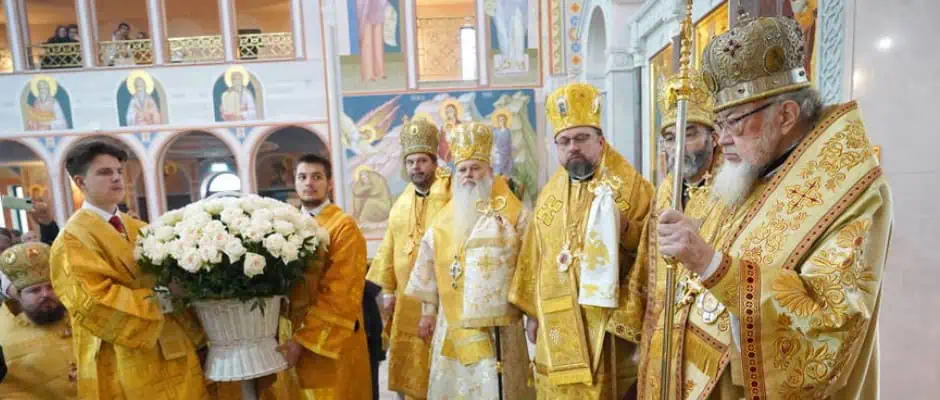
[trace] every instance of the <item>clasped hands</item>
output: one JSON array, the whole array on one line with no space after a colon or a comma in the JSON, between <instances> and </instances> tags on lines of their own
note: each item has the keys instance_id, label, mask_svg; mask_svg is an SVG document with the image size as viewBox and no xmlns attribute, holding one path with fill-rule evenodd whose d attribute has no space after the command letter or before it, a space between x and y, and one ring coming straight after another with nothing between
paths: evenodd
<instances>
[{"instance_id":1,"label":"clasped hands","mask_svg":"<svg viewBox=\"0 0 940 400\"><path fill-rule=\"evenodd\" d=\"M715 251L699 234L700 222L688 217L682 213L673 209L667 209L659 216L657 228L657 241L660 253L666 256L671 256L683 264L685 268L699 275L705 273L714 256Z\"/></svg>"}]
</instances>

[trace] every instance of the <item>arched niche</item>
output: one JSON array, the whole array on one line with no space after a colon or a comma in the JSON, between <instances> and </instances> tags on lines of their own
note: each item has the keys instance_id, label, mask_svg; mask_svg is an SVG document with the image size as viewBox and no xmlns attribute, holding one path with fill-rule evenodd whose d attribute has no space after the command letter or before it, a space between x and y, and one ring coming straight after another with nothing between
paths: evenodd
<instances>
[{"instance_id":1,"label":"arched niche","mask_svg":"<svg viewBox=\"0 0 940 400\"><path fill-rule=\"evenodd\" d=\"M243 183L238 177L238 171L233 150L223 140L211 133L203 131L189 131L181 134L170 141L166 147L158 165L162 168L160 180L165 198L166 210L169 211L181 208L193 202L201 200L218 191L240 191Z\"/></svg>"},{"instance_id":2,"label":"arched niche","mask_svg":"<svg viewBox=\"0 0 940 400\"><path fill-rule=\"evenodd\" d=\"M0 195L45 202L51 210L55 209L53 202L51 179L45 160L28 146L18 141L10 140L0 140ZM38 225L28 214L24 209L0 207L0 226L12 230L25 234L29 232L38 232ZM49 211L53 217L55 212Z\"/></svg>"},{"instance_id":3,"label":"arched niche","mask_svg":"<svg viewBox=\"0 0 940 400\"><path fill-rule=\"evenodd\" d=\"M254 167L257 192L261 195L299 204L299 200L296 195L293 182L293 172L296 160L306 154L316 154L329 159L329 152L328 145L322 140L318 134L308 129L296 126L288 126L273 131L263 140L253 153L252 162Z\"/></svg>"},{"instance_id":4,"label":"arched niche","mask_svg":"<svg viewBox=\"0 0 940 400\"><path fill-rule=\"evenodd\" d=\"M119 210L133 217L149 222L150 214L147 205L147 192L143 183L145 170L144 164L139 156L129 145L118 138L107 136L93 136L73 141L65 151L66 155L61 166L64 179L66 196L71 200L69 206L70 214L82 208L84 201L84 194L71 178L66 168L65 162L69 152L81 143L94 140L105 141L122 148L127 154L127 160L124 166L124 195L122 200L118 205Z\"/></svg>"},{"instance_id":5,"label":"arched niche","mask_svg":"<svg viewBox=\"0 0 940 400\"><path fill-rule=\"evenodd\" d=\"M588 28L588 34L586 46L586 61L585 59L586 72L590 75L600 75L604 74L606 67L606 50L607 46L606 31L606 21L601 7L596 7L592 11Z\"/></svg>"}]
</instances>

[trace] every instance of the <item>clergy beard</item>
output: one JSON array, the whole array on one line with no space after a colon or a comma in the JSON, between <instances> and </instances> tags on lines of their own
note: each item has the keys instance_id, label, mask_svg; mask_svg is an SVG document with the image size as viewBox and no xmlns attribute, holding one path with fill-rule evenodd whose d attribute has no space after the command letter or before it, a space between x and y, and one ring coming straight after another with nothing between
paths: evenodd
<instances>
[{"instance_id":1,"label":"clergy beard","mask_svg":"<svg viewBox=\"0 0 940 400\"><path fill-rule=\"evenodd\" d=\"M480 214L477 210L476 204L480 200L484 200L489 199L492 187L492 179L489 175L474 185L465 186L461 184L459 179L454 179L452 185L452 199L454 210L453 230L455 240L461 241L468 238Z\"/></svg>"},{"instance_id":2,"label":"clergy beard","mask_svg":"<svg viewBox=\"0 0 940 400\"><path fill-rule=\"evenodd\" d=\"M28 308L24 307L24 312L29 319L36 325L46 325L55 323L61 320L65 315L65 307L60 303L56 303L57 305L53 308L44 311L40 306L32 307Z\"/></svg>"},{"instance_id":3,"label":"clergy beard","mask_svg":"<svg viewBox=\"0 0 940 400\"><path fill-rule=\"evenodd\" d=\"M576 180L583 180L591 177L594 172L594 165L588 160L582 158L578 158L569 161L565 166L566 169L570 177Z\"/></svg>"},{"instance_id":4,"label":"clergy beard","mask_svg":"<svg viewBox=\"0 0 940 400\"><path fill-rule=\"evenodd\" d=\"M704 171L707 166L709 159L709 154L711 147L711 143L710 139L707 139L705 148L696 152L685 154L682 170L684 179L688 179L698 175ZM674 169L674 156L667 152L667 165L670 170Z\"/></svg>"},{"instance_id":5,"label":"clergy beard","mask_svg":"<svg viewBox=\"0 0 940 400\"><path fill-rule=\"evenodd\" d=\"M736 207L745 201L750 194L755 182L760 178L764 166L772 162L773 147L771 137L771 132L760 137L757 148L758 154L758 165L752 164L743 158L738 163L725 162L713 182L711 189L712 197L731 207ZM765 127L764 132L769 132Z\"/></svg>"}]
</instances>

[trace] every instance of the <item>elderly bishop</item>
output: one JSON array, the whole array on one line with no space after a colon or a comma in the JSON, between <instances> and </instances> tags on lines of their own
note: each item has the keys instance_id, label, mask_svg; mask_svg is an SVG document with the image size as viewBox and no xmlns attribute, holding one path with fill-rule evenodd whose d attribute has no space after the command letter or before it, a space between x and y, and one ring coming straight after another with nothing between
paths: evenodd
<instances>
[{"instance_id":1,"label":"elderly bishop","mask_svg":"<svg viewBox=\"0 0 940 400\"><path fill-rule=\"evenodd\" d=\"M801 30L793 19L779 18L746 18L707 45L703 57L704 80L716 99L716 123L725 160L709 190L711 204L700 213L690 207L685 214L672 210L663 211L650 235L660 253L680 261L675 298L664 298L665 282L659 266L649 273L655 283L642 336L645 363L639 379L639 398L660 399L664 375L672 381L666 391L668 399L877 399L878 377L878 343L877 326L883 274L892 218L891 193L873 152L855 102L823 108L803 68L804 48ZM671 348L673 370L662 372L663 347ZM663 321L670 321L674 327L671 346L664 346ZM665 301L675 302L674 315L664 315Z\"/></svg>"},{"instance_id":2,"label":"elderly bishop","mask_svg":"<svg viewBox=\"0 0 940 400\"><path fill-rule=\"evenodd\" d=\"M456 127L451 144L456 170L452 186L453 199L440 211L421 241L416 262L405 293L418 299L424 304L418 334L425 338L433 337L430 382L427 398L432 399L524 399L534 397L527 385L529 368L520 312L508 302L509 283L512 278L521 236L526 220L525 211L502 177L494 178L490 164L493 136L488 126L471 122Z\"/></svg>"},{"instance_id":3,"label":"elderly bishop","mask_svg":"<svg viewBox=\"0 0 940 400\"><path fill-rule=\"evenodd\" d=\"M555 130L555 144L563 169L555 173L543 189L536 203L535 218L525 235L510 293L510 300L528 315L527 328L530 340L535 342L536 383L539 399L596 399L623 398L636 376L636 368L630 357L635 347L625 339L636 340L615 317L625 297L621 296L620 288L635 257L644 221L648 213L653 187L619 154L605 140L600 124L600 97L595 87L582 83L573 83L558 89L549 96L546 102L547 114Z\"/></svg>"},{"instance_id":4,"label":"elderly bishop","mask_svg":"<svg viewBox=\"0 0 940 400\"><path fill-rule=\"evenodd\" d=\"M405 289L418 253L417 248L429 223L450 199L450 170L437 168L438 128L422 118L405 123L400 135L404 166L410 182L394 204L390 213L388 229L369 270L367 278L383 288L382 302L385 319L390 318L389 350L388 386L390 390L411 398L422 399L427 395L430 361L429 344L418 336L418 326L421 316L421 303L418 299L405 295Z\"/></svg>"}]
</instances>

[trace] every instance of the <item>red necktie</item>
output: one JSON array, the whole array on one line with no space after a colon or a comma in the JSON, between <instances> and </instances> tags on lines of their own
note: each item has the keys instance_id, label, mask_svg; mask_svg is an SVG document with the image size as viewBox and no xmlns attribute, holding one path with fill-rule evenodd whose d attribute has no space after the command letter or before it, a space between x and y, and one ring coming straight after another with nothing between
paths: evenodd
<instances>
[{"instance_id":1,"label":"red necktie","mask_svg":"<svg viewBox=\"0 0 940 400\"><path fill-rule=\"evenodd\" d=\"M118 216L112 216L109 220L109 222L119 233L124 234L125 232L124 226L121 220Z\"/></svg>"}]
</instances>

